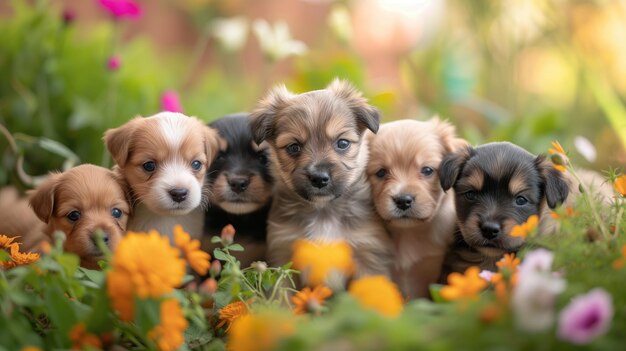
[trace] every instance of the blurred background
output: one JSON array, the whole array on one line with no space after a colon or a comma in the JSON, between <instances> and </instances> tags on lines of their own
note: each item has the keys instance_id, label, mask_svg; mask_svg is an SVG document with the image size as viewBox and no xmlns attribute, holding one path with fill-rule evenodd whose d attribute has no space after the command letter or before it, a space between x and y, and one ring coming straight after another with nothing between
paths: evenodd
<instances>
[{"instance_id":1,"label":"blurred background","mask_svg":"<svg viewBox=\"0 0 626 351\"><path fill-rule=\"evenodd\" d=\"M343 0L135 0L15 0L0 2L0 124L2 128L0 183L36 183L39 178L29 177L84 162L110 166L110 160L100 140L105 129L121 125L136 114L146 116L162 110L182 111L208 122L224 114L250 110L272 85L284 82L294 93L322 88L336 76L350 80L382 111L384 122L402 118L426 119L435 114L454 122L460 134L475 145L491 141L509 140L539 154L546 151L552 140L559 139L577 165L598 170L626 165L626 1L536 0Z\"/></svg>"}]
</instances>

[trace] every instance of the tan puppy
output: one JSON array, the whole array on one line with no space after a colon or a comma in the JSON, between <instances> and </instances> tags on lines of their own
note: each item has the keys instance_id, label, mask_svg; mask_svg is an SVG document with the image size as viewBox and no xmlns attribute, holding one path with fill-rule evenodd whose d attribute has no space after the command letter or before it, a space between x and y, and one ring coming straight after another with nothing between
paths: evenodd
<instances>
[{"instance_id":1,"label":"tan puppy","mask_svg":"<svg viewBox=\"0 0 626 351\"><path fill-rule=\"evenodd\" d=\"M18 241L23 243L21 250L26 251L36 250L42 241L50 241L55 231L63 231L67 237L64 246L66 251L77 254L80 258L82 267L98 269L97 261L102 259L102 253L95 244L95 233L102 231L105 243L113 250L125 232L130 211L130 207L126 183L110 170L93 165L85 164L73 168L63 173L53 173L38 187L29 194L30 209L26 200L19 198L14 190L3 190L0 213L2 214L0 231L21 237ZM7 196L15 201L7 208Z\"/></svg>"},{"instance_id":2,"label":"tan puppy","mask_svg":"<svg viewBox=\"0 0 626 351\"><path fill-rule=\"evenodd\" d=\"M436 118L427 121L401 120L383 124L377 134L370 139L370 157L367 172L371 184L374 203L377 212L384 221L386 228L393 240L395 248L393 277L405 296L412 298L429 297L429 285L436 282L439 277L446 250L453 238L456 216L454 206L454 199L451 193L446 194L441 187L438 174L439 165L444 156L466 145L465 141L457 137L453 126Z\"/></svg>"},{"instance_id":3,"label":"tan puppy","mask_svg":"<svg viewBox=\"0 0 626 351\"><path fill-rule=\"evenodd\" d=\"M382 274L390 275L390 245L386 232L373 210L370 190L365 172L368 156L365 134L369 130L376 133L379 125L379 114L352 86L336 79L325 89L296 95L291 93L282 85L275 88L260 103L252 115L252 131L256 144L267 141L272 151L272 172L276 182L274 197L268 220L268 260L271 265L283 265L291 260L293 243L300 238L324 242L344 240L352 246L357 268L356 275Z\"/></svg>"},{"instance_id":4,"label":"tan puppy","mask_svg":"<svg viewBox=\"0 0 626 351\"><path fill-rule=\"evenodd\" d=\"M136 117L120 127L106 131L104 138L107 147L117 165L117 169L128 182L130 186L134 203L134 216L129 220L128 231L148 231L154 229L171 238L173 229L176 224L181 224L186 231L196 238L201 238L207 197L203 192L206 171L219 149L219 140L216 132L194 117L189 117L179 113L162 112L150 117Z\"/></svg>"}]
</instances>

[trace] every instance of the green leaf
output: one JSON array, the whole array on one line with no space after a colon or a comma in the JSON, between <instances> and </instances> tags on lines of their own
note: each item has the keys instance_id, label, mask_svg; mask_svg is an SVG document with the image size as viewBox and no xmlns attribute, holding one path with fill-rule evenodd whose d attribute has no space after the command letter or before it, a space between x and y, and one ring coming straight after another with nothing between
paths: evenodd
<instances>
[{"instance_id":1,"label":"green leaf","mask_svg":"<svg viewBox=\"0 0 626 351\"><path fill-rule=\"evenodd\" d=\"M59 335L61 341L65 346L69 346L68 334L72 327L77 323L78 319L77 312L70 300L58 286L51 285L44 292L44 297L48 304L48 317L58 330L55 334Z\"/></svg>"},{"instance_id":2,"label":"green leaf","mask_svg":"<svg viewBox=\"0 0 626 351\"><path fill-rule=\"evenodd\" d=\"M238 244L231 244L233 245L229 245L228 248L231 251L244 251L244 249L242 245Z\"/></svg>"},{"instance_id":3,"label":"green leaf","mask_svg":"<svg viewBox=\"0 0 626 351\"><path fill-rule=\"evenodd\" d=\"M211 239L211 243L220 243L222 241L220 237L218 236L213 236Z\"/></svg>"},{"instance_id":4,"label":"green leaf","mask_svg":"<svg viewBox=\"0 0 626 351\"><path fill-rule=\"evenodd\" d=\"M219 260L226 261L228 260L228 255L226 254L222 251L218 249L215 249L214 252L214 258Z\"/></svg>"},{"instance_id":5,"label":"green leaf","mask_svg":"<svg viewBox=\"0 0 626 351\"><path fill-rule=\"evenodd\" d=\"M186 343L189 348L194 349L198 348L210 342L214 338L211 334L207 332L207 330L196 324L192 323L185 331L185 339Z\"/></svg>"},{"instance_id":6,"label":"green leaf","mask_svg":"<svg viewBox=\"0 0 626 351\"><path fill-rule=\"evenodd\" d=\"M89 330L98 334L100 334L112 330L114 324L111 315L112 308L107 293L106 289L103 288L98 290L94 290L94 301L92 305L92 309L87 318L86 324Z\"/></svg>"},{"instance_id":7,"label":"green leaf","mask_svg":"<svg viewBox=\"0 0 626 351\"><path fill-rule=\"evenodd\" d=\"M135 316L135 322L136 324L145 335L156 326L160 321L160 309L161 301L153 299L143 299L135 298L134 308Z\"/></svg>"},{"instance_id":8,"label":"green leaf","mask_svg":"<svg viewBox=\"0 0 626 351\"><path fill-rule=\"evenodd\" d=\"M443 303L448 302L441 296L440 292L443 285L439 284L432 284L429 286L429 290L432 297L433 301L439 303Z\"/></svg>"},{"instance_id":9,"label":"green leaf","mask_svg":"<svg viewBox=\"0 0 626 351\"><path fill-rule=\"evenodd\" d=\"M84 274L90 281L95 283L98 286L102 287L104 284L105 277L105 273L101 271L99 271L88 269L79 266L78 271Z\"/></svg>"}]
</instances>

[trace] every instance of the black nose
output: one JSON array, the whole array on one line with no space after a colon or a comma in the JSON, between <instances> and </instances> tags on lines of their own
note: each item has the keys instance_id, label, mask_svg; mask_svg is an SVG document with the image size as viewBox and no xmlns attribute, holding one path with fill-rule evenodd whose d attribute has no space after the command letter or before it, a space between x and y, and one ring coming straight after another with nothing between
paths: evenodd
<instances>
[{"instance_id":1,"label":"black nose","mask_svg":"<svg viewBox=\"0 0 626 351\"><path fill-rule=\"evenodd\" d=\"M95 245L97 235L99 232L102 236L103 242L108 246L110 246L110 233L106 231L99 229L91 235L91 239L94 243Z\"/></svg>"},{"instance_id":2,"label":"black nose","mask_svg":"<svg viewBox=\"0 0 626 351\"><path fill-rule=\"evenodd\" d=\"M308 176L310 180L311 185L315 187L320 189L325 187L329 184L330 180L330 177L329 172L325 171L312 171L314 172L310 172Z\"/></svg>"},{"instance_id":3,"label":"black nose","mask_svg":"<svg viewBox=\"0 0 626 351\"><path fill-rule=\"evenodd\" d=\"M238 193L242 192L246 190L249 184L249 179L246 177L239 177L235 176L233 177L229 177L228 179L228 183L232 191Z\"/></svg>"},{"instance_id":4,"label":"black nose","mask_svg":"<svg viewBox=\"0 0 626 351\"><path fill-rule=\"evenodd\" d=\"M415 200L413 196L404 194L405 195L401 195L393 197L393 201L395 202L397 208L401 210L405 210L409 209L414 201Z\"/></svg>"},{"instance_id":5,"label":"black nose","mask_svg":"<svg viewBox=\"0 0 626 351\"><path fill-rule=\"evenodd\" d=\"M483 237L490 240L495 238L500 235L501 228L500 224L496 222L490 221L486 221L482 223L480 227L481 231Z\"/></svg>"},{"instance_id":6,"label":"black nose","mask_svg":"<svg viewBox=\"0 0 626 351\"><path fill-rule=\"evenodd\" d=\"M174 188L169 191L169 193L173 201L177 202L181 202L185 200L187 196L188 192L188 190L183 188Z\"/></svg>"}]
</instances>

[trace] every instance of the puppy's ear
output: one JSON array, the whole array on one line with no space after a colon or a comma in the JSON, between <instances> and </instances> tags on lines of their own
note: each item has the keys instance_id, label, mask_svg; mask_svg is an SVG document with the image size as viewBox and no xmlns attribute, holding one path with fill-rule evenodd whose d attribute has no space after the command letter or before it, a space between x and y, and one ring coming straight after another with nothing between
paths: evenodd
<instances>
[{"instance_id":1,"label":"puppy's ear","mask_svg":"<svg viewBox=\"0 0 626 351\"><path fill-rule=\"evenodd\" d=\"M61 179L61 173L50 173L44 182L39 185L36 189L29 191L28 196L30 205L34 212L40 220L46 223L49 223L50 219L53 214L55 191Z\"/></svg>"},{"instance_id":2,"label":"puppy's ear","mask_svg":"<svg viewBox=\"0 0 626 351\"><path fill-rule=\"evenodd\" d=\"M359 91L354 88L349 82L338 79L336 79L328 85L327 89L333 92L338 97L345 101L356 116L359 126L363 129L367 128L374 133L377 133L380 123L380 113L376 108L368 104L366 100Z\"/></svg>"},{"instance_id":3,"label":"puppy's ear","mask_svg":"<svg viewBox=\"0 0 626 351\"><path fill-rule=\"evenodd\" d=\"M543 155L539 155L535 160L535 164L543 179L544 183L544 192L548 206L554 208L562 203L567 199L569 192L569 184L561 172L555 169L549 160Z\"/></svg>"},{"instance_id":4,"label":"puppy's ear","mask_svg":"<svg viewBox=\"0 0 626 351\"><path fill-rule=\"evenodd\" d=\"M444 157L439 167L439 175L441 187L445 191L453 187L457 180L467 160L473 155L474 149L468 145L466 147L459 150Z\"/></svg>"},{"instance_id":5,"label":"puppy's ear","mask_svg":"<svg viewBox=\"0 0 626 351\"><path fill-rule=\"evenodd\" d=\"M446 154L451 153L466 147L470 144L465 140L457 136L456 129L452 124L447 121L443 121L437 116L432 119L432 120L435 125L435 132L439 137L444 148Z\"/></svg>"},{"instance_id":6,"label":"puppy's ear","mask_svg":"<svg viewBox=\"0 0 626 351\"><path fill-rule=\"evenodd\" d=\"M123 168L128 160L130 152L130 147L133 135L137 127L142 121L142 117L136 117L118 128L108 129L105 133L103 139L108 150L116 164L122 168Z\"/></svg>"},{"instance_id":7,"label":"puppy's ear","mask_svg":"<svg viewBox=\"0 0 626 351\"><path fill-rule=\"evenodd\" d=\"M255 110L251 113L250 118L251 122L250 125L253 139L257 145L261 144L263 141L271 137L272 131L272 123L278 111L285 107L293 94L288 91L285 85L281 84L273 88L258 104Z\"/></svg>"},{"instance_id":8,"label":"puppy's ear","mask_svg":"<svg viewBox=\"0 0 626 351\"><path fill-rule=\"evenodd\" d=\"M205 147L205 151L207 155L209 165L213 162L221 150L226 148L226 140L221 137L218 132L215 128L204 125L203 126L204 139Z\"/></svg>"}]
</instances>

